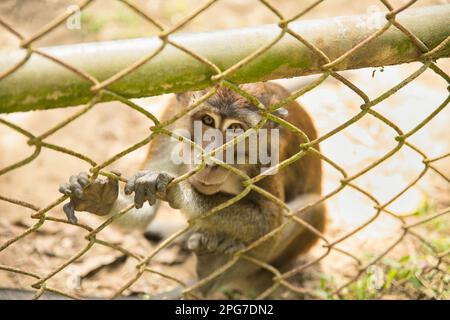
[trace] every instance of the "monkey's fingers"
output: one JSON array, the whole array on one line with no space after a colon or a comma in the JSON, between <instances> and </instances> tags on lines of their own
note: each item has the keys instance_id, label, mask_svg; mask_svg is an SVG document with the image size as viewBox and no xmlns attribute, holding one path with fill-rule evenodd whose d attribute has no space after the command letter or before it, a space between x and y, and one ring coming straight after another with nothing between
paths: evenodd
<instances>
[{"instance_id":1,"label":"monkey's fingers","mask_svg":"<svg viewBox=\"0 0 450 320\"><path fill-rule=\"evenodd\" d=\"M156 198L155 187L152 187L151 184L147 184L145 187L145 200L147 200L150 206L153 206L156 202Z\"/></svg>"},{"instance_id":2,"label":"monkey's fingers","mask_svg":"<svg viewBox=\"0 0 450 320\"><path fill-rule=\"evenodd\" d=\"M225 253L223 254L231 255L238 251L243 250L246 246L242 243L233 239L229 238L224 238L220 243L216 249L216 252Z\"/></svg>"},{"instance_id":3,"label":"monkey's fingers","mask_svg":"<svg viewBox=\"0 0 450 320\"><path fill-rule=\"evenodd\" d=\"M85 172L81 172L77 177L77 181L79 185L83 188L85 188L89 183L89 175Z\"/></svg>"},{"instance_id":4,"label":"monkey's fingers","mask_svg":"<svg viewBox=\"0 0 450 320\"><path fill-rule=\"evenodd\" d=\"M153 205L156 201L156 182L158 175L157 173L148 173L136 179L134 188L135 196L135 205L138 209L142 207L144 202L148 200L150 205Z\"/></svg>"},{"instance_id":5,"label":"monkey's fingers","mask_svg":"<svg viewBox=\"0 0 450 320\"><path fill-rule=\"evenodd\" d=\"M70 201L63 206L63 210L67 217L69 222L74 224L77 223L78 219L77 218L75 215L74 205L72 201Z\"/></svg>"},{"instance_id":6,"label":"monkey's fingers","mask_svg":"<svg viewBox=\"0 0 450 320\"><path fill-rule=\"evenodd\" d=\"M145 200L145 191L141 189L137 189L135 192L134 200L135 204L135 208L139 209L143 207L143 204Z\"/></svg>"},{"instance_id":7,"label":"monkey's fingers","mask_svg":"<svg viewBox=\"0 0 450 320\"><path fill-rule=\"evenodd\" d=\"M219 240L217 237L213 236L208 236L205 234L200 232L196 232L191 235L188 240L187 245L188 249L193 252L197 254L201 254L212 253L216 252L218 247L219 247Z\"/></svg>"},{"instance_id":8,"label":"monkey's fingers","mask_svg":"<svg viewBox=\"0 0 450 320\"><path fill-rule=\"evenodd\" d=\"M134 187L134 197L135 207L138 209L142 208L144 201L145 203L146 193L146 186L143 182L138 180L135 184Z\"/></svg>"},{"instance_id":9,"label":"monkey's fingers","mask_svg":"<svg viewBox=\"0 0 450 320\"><path fill-rule=\"evenodd\" d=\"M78 176L74 175L69 178L70 189L75 196L79 198L82 198L83 194L83 188L79 182L78 181Z\"/></svg>"},{"instance_id":10,"label":"monkey's fingers","mask_svg":"<svg viewBox=\"0 0 450 320\"><path fill-rule=\"evenodd\" d=\"M126 195L129 195L135 191L135 186L136 180L144 175L145 175L145 173L144 171L140 171L134 175L129 179L128 180L125 186L124 191Z\"/></svg>"},{"instance_id":11,"label":"monkey's fingers","mask_svg":"<svg viewBox=\"0 0 450 320\"><path fill-rule=\"evenodd\" d=\"M157 178L156 181L156 191L159 193L164 194L166 193L168 184L175 178L166 173L160 173Z\"/></svg>"},{"instance_id":12,"label":"monkey's fingers","mask_svg":"<svg viewBox=\"0 0 450 320\"><path fill-rule=\"evenodd\" d=\"M59 188L59 192L67 196L70 196L72 192L71 192L70 188L70 184L68 183L64 183L62 184L61 184Z\"/></svg>"},{"instance_id":13,"label":"monkey's fingers","mask_svg":"<svg viewBox=\"0 0 450 320\"><path fill-rule=\"evenodd\" d=\"M202 235L199 233L193 233L188 239L187 244L187 248L191 251L195 252L199 251L202 246Z\"/></svg>"}]
</instances>

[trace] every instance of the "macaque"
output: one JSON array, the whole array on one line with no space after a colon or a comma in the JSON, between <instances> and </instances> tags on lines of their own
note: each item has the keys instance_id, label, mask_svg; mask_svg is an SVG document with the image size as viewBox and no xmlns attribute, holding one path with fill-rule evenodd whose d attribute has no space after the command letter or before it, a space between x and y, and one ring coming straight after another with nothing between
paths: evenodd
<instances>
[{"instance_id":1,"label":"macaque","mask_svg":"<svg viewBox=\"0 0 450 320\"><path fill-rule=\"evenodd\" d=\"M195 219L244 191L243 178L210 159L205 159L205 167L187 179L172 185L173 179L199 166L195 161L174 161L174 150L181 142L162 133L150 143L149 151L140 171L130 178L122 192L116 180L107 178L97 178L93 183L89 183L89 175L85 173L70 177L69 182L60 186L60 192L70 197L70 202L63 207L69 217L76 211L87 211L100 216L111 216L134 202L134 208L118 220L120 224L128 226L147 226L154 217L160 202L165 201L173 208L181 210L187 218L194 222L187 240L187 246L197 257L197 274L199 279L204 278L228 262L234 253L249 246L285 221L283 208L259 193L252 190L237 202L205 218ZM220 87L215 94L168 127L169 131L181 131L193 137L195 129L201 128L203 133L212 129L226 134L230 133L237 135L257 125L264 118L259 109L242 96L226 87ZM298 210L320 198L322 174L320 158L308 153L287 167L266 176L255 185L286 203L293 210ZM286 227L280 232L246 253L285 272L299 255L308 251L317 240L317 235L294 221L289 221ZM300 145L305 142L303 137L269 120L260 129L266 129L271 138L277 129L277 146L269 144L266 151L275 153L277 161L281 162L300 152ZM230 283L236 283L255 274L261 267L241 257L231 268L201 287L202 294L206 295ZM258 161L249 164L253 147L261 145L260 140L252 144L249 137L243 141L247 150L236 150L223 161L242 171L251 179L277 163L269 164ZM241 84L240 88L253 95L267 108L287 97L290 93L276 83ZM318 137L311 118L297 102L293 101L284 108L283 112L275 111L276 115L300 129L312 140ZM167 106L160 120L165 121L182 111L206 93L207 90L177 94ZM319 231L325 231L326 211L322 203L302 212L299 217ZM227 141L200 141L199 145L212 150Z\"/></svg>"}]
</instances>

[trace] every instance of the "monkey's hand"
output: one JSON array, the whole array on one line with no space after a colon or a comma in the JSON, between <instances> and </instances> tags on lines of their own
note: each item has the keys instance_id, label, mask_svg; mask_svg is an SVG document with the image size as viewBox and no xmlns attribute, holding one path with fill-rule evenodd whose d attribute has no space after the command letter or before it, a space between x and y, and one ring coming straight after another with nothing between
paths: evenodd
<instances>
[{"instance_id":1,"label":"monkey's hand","mask_svg":"<svg viewBox=\"0 0 450 320\"><path fill-rule=\"evenodd\" d=\"M111 210L118 196L118 181L110 178L97 178L93 183L89 183L89 175L85 172L70 177L69 182L61 185L59 191L65 195L70 196L70 202L64 205L63 209L70 222L74 223L78 222L73 211L86 211L100 216L107 215Z\"/></svg>"},{"instance_id":2,"label":"monkey's hand","mask_svg":"<svg viewBox=\"0 0 450 320\"><path fill-rule=\"evenodd\" d=\"M177 196L179 187L177 185L170 188L168 188L169 183L175 178L170 174L165 172L153 171L147 170L149 171L141 171L137 173L129 179L125 187L124 191L127 196L134 192L134 201L136 209L142 208L143 204L147 201L151 207L155 204L157 199L167 201L172 207L177 208L174 204L174 200Z\"/></svg>"},{"instance_id":3,"label":"monkey's hand","mask_svg":"<svg viewBox=\"0 0 450 320\"><path fill-rule=\"evenodd\" d=\"M216 253L230 255L240 250L246 248L244 244L238 240L232 238L223 234L212 233L205 231L197 231L190 236L187 243L188 249L194 252L198 255Z\"/></svg>"}]
</instances>

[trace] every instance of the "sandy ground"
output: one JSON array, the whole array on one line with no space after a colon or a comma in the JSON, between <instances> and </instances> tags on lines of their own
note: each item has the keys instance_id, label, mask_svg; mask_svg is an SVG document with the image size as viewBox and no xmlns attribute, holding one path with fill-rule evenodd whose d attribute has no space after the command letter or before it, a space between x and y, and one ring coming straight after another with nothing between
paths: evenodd
<instances>
[{"instance_id":1,"label":"sandy ground","mask_svg":"<svg viewBox=\"0 0 450 320\"><path fill-rule=\"evenodd\" d=\"M50 137L47 141L88 155L96 161L101 162L147 136L150 124L146 118L117 102L98 104L85 115ZM57 186L71 175L89 168L85 163L64 154L45 149L33 162L0 177L0 195L23 200L42 207L59 197ZM13 266L41 274L47 274L86 245L85 234L77 228L48 221L39 231L28 236L0 253L0 264ZM125 258L116 251L96 245L84 256L50 280L49 284L80 295L106 296L122 285L135 271L135 261ZM375 118L367 114L363 119L323 142L321 146L323 153L342 167L350 175L357 173L395 147L395 131ZM374 108L406 132L418 124L445 100L447 93L445 81L429 69L420 77ZM299 99L314 119L320 134L325 134L358 113L362 100L342 84L329 78L320 86ZM383 203L387 202L417 177L423 168L422 158L405 146L392 157L354 182ZM41 41L42 45L55 44L149 35L155 31L139 28L130 17L116 16L115 5L106 9L99 3L90 8L89 20L98 14L100 20L87 24L97 32L83 30L77 33L61 28ZM184 31L199 31L276 22L276 18L268 10L256 6L254 1L226 1L215 6L188 26ZM346 188L328 201L329 215L328 239L337 239L367 221L375 212L372 200L350 188ZM365 260L382 252L398 237L400 230L398 221L387 215L383 214L367 227L338 246ZM426 201L435 204L438 210L450 205L450 191L448 181L429 171L415 186L387 208L400 215L412 214ZM3 1L0 5L0 16L8 15L23 31L31 31L65 9L67 1L46 1L47 11L35 1ZM421 66L417 63L378 69L373 77L373 69L366 69L348 73L345 75L371 98L375 98L405 78ZM409 140L431 158L446 154L450 149L450 111L447 107ZM149 265L153 268L186 280L194 277L194 260L177 244L159 253ZM355 274L355 266L352 260L337 252L333 252L309 271L311 279L302 285L314 289L322 275L333 276L339 284ZM79 109L75 107L70 109L11 114L1 116L35 134L42 133ZM36 222L29 218L31 211L0 201L0 244L21 232ZM0 126L0 169L33 153L24 138L5 126ZM106 228L99 238L120 244L138 254L147 255L157 243L148 241L139 231L129 232ZM174 23L191 8L187 1L156 1L147 4L147 10L154 12L167 24ZM336 1L308 14L307 18L312 18L366 12L373 2L360 1L356 7L343 6L341 1ZM173 282L151 274L147 274L125 293L144 293L152 295L174 287ZM128 176L134 172L145 155L145 148L141 148L110 166ZM29 278L8 272L0 272L0 287L28 287L32 282ZM169 95L136 100L139 104L155 114L159 114ZM325 165L324 189L326 194L339 186L340 174L329 165ZM391 255L396 257L408 254L418 256L416 242L407 237ZM303 6L294 1L280 1L280 8L286 12L294 12ZM78 214L80 221L94 227L102 222L88 214ZM449 157L435 164L448 178L450 171ZM7 47L16 45L15 40L0 32L0 45ZM423 229L427 238L450 236L448 229L435 234L433 230ZM166 207L155 223L177 214ZM61 205L51 211L51 216L64 217ZM438 65L447 72L450 66L448 59L439 61ZM310 257L319 256L323 249L318 247L311 252ZM446 1L419 1L420 5ZM32 12L39 9L42 14L31 17ZM244 19L239 13L244 11L250 12ZM403 297L397 292L395 297Z\"/></svg>"}]
</instances>

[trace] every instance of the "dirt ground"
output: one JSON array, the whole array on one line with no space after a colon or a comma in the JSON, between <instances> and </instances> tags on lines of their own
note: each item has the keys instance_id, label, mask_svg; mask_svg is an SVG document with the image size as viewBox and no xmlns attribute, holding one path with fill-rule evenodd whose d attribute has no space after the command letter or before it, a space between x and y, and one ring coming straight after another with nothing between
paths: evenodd
<instances>
[{"instance_id":1,"label":"dirt ground","mask_svg":"<svg viewBox=\"0 0 450 320\"><path fill-rule=\"evenodd\" d=\"M95 161L101 162L146 137L151 125L145 117L118 102L98 104L85 115L50 137L47 141L89 155ZM58 186L72 174L90 169L83 161L44 148L39 157L27 165L0 176L0 195L22 200L43 207L58 198ZM83 296L106 297L123 285L135 272L135 261L112 249L96 245L90 251L50 280L49 285ZM0 252L0 265L12 266L46 275L86 245L85 234L78 228L47 221L39 230ZM351 175L363 169L395 147L396 132L375 117L367 116L321 144L322 153L342 167ZM83 13L81 30L69 30L62 27L39 41L39 46L155 35L156 31L127 11L120 3L97 1ZM448 94L446 81L428 69L414 81L374 108L406 132L418 124L444 101ZM333 79L327 79L325 83L298 99L312 116L321 135L325 134L358 113L362 100L344 85ZM356 184L383 203L389 200L415 179L423 169L422 157L409 148L404 147L392 157L356 180ZM404 217L416 213L431 214L450 206L450 157L435 163L444 174L444 178L429 170L419 182L387 208ZM256 25L276 22L276 17L256 1L221 1L182 30L187 32ZM375 214L374 202L352 188L346 188L327 201L329 218L326 236L333 241L362 224ZM387 214L382 214L370 225L338 245L366 262L385 250L397 239L401 231L399 222ZM31 33L67 8L71 1L6 0L0 3L0 15L26 33ZM357 266L352 259L333 250L325 259L307 270L299 281L305 287L324 295L357 274ZM344 74L372 99L380 95L418 69L422 64L412 63L407 65L352 71ZM450 111L447 107L408 140L432 158L447 154L450 149ZM150 262L150 267L185 280L194 278L194 258L176 243L160 253ZM414 237L407 237L377 266L390 273L393 265L406 256L408 261L397 268L425 268L434 262L432 257ZM73 108L11 114L0 116L38 135L79 109ZM0 200L0 245L37 222L29 217L32 211ZM0 126L0 169L33 153L24 138L5 126ZM175 23L203 1L136 1L167 25ZM107 227L100 235L100 239L119 244L137 254L146 255L159 243L145 238L141 231L123 231ZM383 7L375 1L353 1L351 6L345 1L326 1L307 15L305 19L370 12ZM410 287L398 283L381 294L373 293L376 298L449 298L447 265L447 276L439 279L438 289ZM444 252L450 250L450 222L447 214L416 231ZM144 294L152 296L174 287L176 283L147 272L126 294ZM134 173L145 156L146 148L141 148L113 164L109 169L116 169L128 176ZM33 280L15 273L0 271L0 287L29 288ZM324 165L324 193L332 192L339 184L342 175L329 165ZM157 115L168 100L169 95L135 100L138 104ZM277 7L289 15L306 7L306 1L287 1L276 1ZM163 219L182 219L179 213L165 207L155 221L156 227ZM0 47L16 47L17 41L0 29ZM86 213L79 213L80 221L92 227L98 226L102 221ZM305 259L311 259L323 253L324 248L317 246ZM350 290L344 298L371 298ZM418 1L417 6L448 3L448 1ZM51 210L51 216L63 218L62 206ZM448 58L437 62L443 70L450 71ZM280 82L294 85L300 81L312 81L308 78ZM279 297L299 297L285 291ZM406 1L390 1L398 7Z\"/></svg>"}]
</instances>

